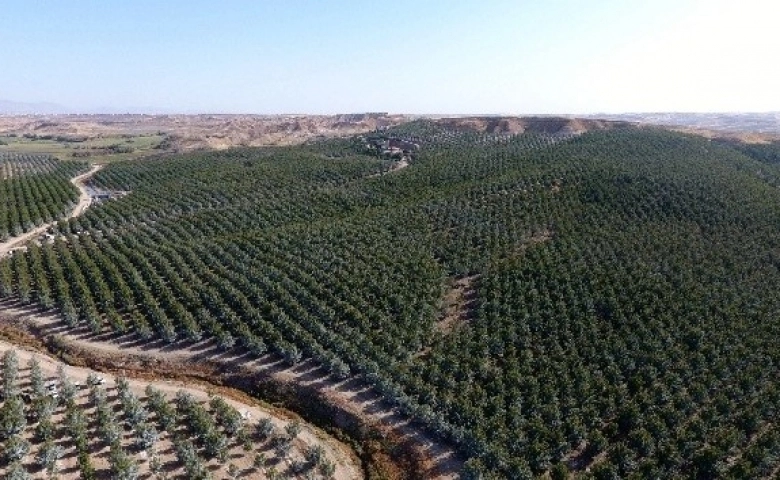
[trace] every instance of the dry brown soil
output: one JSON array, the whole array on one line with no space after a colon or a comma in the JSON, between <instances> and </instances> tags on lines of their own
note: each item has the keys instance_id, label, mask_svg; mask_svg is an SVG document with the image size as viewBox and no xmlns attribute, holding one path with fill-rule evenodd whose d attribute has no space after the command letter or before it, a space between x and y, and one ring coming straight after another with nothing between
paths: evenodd
<instances>
[{"instance_id":1,"label":"dry brown soil","mask_svg":"<svg viewBox=\"0 0 780 480\"><path fill-rule=\"evenodd\" d=\"M470 319L473 311L475 296L474 282L478 279L478 275L472 275L451 279L444 296L441 315L435 326L436 330L442 334L447 335L457 328L467 323Z\"/></svg>"}]
</instances>

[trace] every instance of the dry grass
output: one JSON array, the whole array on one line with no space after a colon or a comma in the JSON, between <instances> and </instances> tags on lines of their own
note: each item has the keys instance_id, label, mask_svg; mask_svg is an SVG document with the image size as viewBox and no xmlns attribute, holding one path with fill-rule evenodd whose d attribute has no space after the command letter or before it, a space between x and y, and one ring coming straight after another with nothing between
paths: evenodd
<instances>
[{"instance_id":1,"label":"dry grass","mask_svg":"<svg viewBox=\"0 0 780 480\"><path fill-rule=\"evenodd\" d=\"M479 277L478 275L473 275L451 279L442 300L442 308L439 320L435 323L435 328L437 332L443 335L447 335L451 333L456 329L465 326L472 317L476 298L475 284Z\"/></svg>"}]
</instances>

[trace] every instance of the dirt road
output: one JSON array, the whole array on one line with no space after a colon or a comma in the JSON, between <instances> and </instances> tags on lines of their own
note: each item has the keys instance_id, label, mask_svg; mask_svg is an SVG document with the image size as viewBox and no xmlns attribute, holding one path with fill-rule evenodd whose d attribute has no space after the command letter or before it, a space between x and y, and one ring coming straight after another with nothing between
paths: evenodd
<instances>
[{"instance_id":1,"label":"dirt road","mask_svg":"<svg viewBox=\"0 0 780 480\"><path fill-rule=\"evenodd\" d=\"M95 164L89 171L71 179L71 183L79 189L80 193L79 201L70 213L69 218L74 218L81 215L88 207L91 201L90 197L85 187L85 181L92 177L96 173L103 168L103 164Z\"/></svg>"},{"instance_id":2,"label":"dirt road","mask_svg":"<svg viewBox=\"0 0 780 480\"><path fill-rule=\"evenodd\" d=\"M79 189L80 193L79 201L74 207L67 218L74 218L82 214L86 210L89 205L91 200L85 188L84 182L98 171L104 167L96 164L87 172L71 179L71 183ZM56 221L41 225L21 235L11 238L0 244L0 258L12 250L41 235L49 228L57 223Z\"/></svg>"}]
</instances>

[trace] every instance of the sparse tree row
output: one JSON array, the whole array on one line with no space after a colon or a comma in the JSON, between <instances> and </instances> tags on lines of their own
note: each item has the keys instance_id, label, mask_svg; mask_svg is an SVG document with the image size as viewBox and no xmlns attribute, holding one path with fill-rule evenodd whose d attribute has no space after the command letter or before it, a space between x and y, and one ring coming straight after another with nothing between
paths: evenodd
<instances>
[{"instance_id":1,"label":"sparse tree row","mask_svg":"<svg viewBox=\"0 0 780 480\"><path fill-rule=\"evenodd\" d=\"M23 479L43 475L52 479L63 473L63 460L74 458L79 478L92 479L105 477L127 480L142 478L142 464L156 479L173 478L170 472L180 467L187 479L234 478L249 476L256 478L295 478L332 479L335 473L335 466L320 445L311 445L294 452L293 443L298 439L302 426L296 421L289 421L280 429L269 416L254 420L245 412L241 412L221 397L211 396L207 403L182 390L169 397L149 384L142 394L134 393L127 378L117 377L110 387L103 378L93 373L88 376L85 387L75 382L61 368L55 378L47 378L35 356L25 365L20 365L17 353L9 349L2 357L2 400L0 404L0 473L5 478ZM166 443L171 444L176 459L164 459ZM106 456L108 467L100 467L98 458ZM233 463L244 456L242 469ZM222 468L223 475L212 474Z\"/></svg>"},{"instance_id":2,"label":"sparse tree row","mask_svg":"<svg viewBox=\"0 0 780 480\"><path fill-rule=\"evenodd\" d=\"M94 178L104 188L133 191L129 196L106 203L57 227L65 238L0 263L0 293L57 308L70 326L98 332L112 331L170 342L194 342L213 337L223 349L239 348L258 356L270 354L292 365L310 357L336 378L359 376L384 395L387 401L460 449L468 458L466 476L524 478L540 475L606 478L762 478L774 474L780 461L776 415L780 402L778 367L780 360L780 193L776 186L780 165L701 138L647 129L628 129L569 136L475 134L450 130L430 122L415 122L387 133L422 145L410 168L384 175L388 162L366 154L359 137L293 147L190 154L163 161L111 164ZM473 276L474 299L463 306L465 322L445 334L436 325L450 279ZM234 423L226 412L211 425L182 398L176 414L186 415L204 439L212 434L217 456L221 439L210 431ZM182 439L175 451L197 477L200 467L191 453L204 445Z\"/></svg>"},{"instance_id":3,"label":"sparse tree row","mask_svg":"<svg viewBox=\"0 0 780 480\"><path fill-rule=\"evenodd\" d=\"M68 181L78 172L85 169L86 164L75 162L62 162L48 156L7 153L0 153L0 171L2 175L0 182L0 241L26 232L41 224L51 222L63 217L78 199L78 190Z\"/></svg>"}]
</instances>

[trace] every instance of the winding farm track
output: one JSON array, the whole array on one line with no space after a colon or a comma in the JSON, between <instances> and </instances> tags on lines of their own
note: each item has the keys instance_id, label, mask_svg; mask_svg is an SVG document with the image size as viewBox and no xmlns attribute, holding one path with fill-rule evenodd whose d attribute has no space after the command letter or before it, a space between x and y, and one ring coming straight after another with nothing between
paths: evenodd
<instances>
[{"instance_id":1,"label":"winding farm track","mask_svg":"<svg viewBox=\"0 0 780 480\"><path fill-rule=\"evenodd\" d=\"M85 182L97 172L104 167L100 164L96 164L87 172L79 175L71 179L71 183L79 189L80 193L79 201L74 207L67 218L74 218L84 213L90 203L90 197L85 187ZM41 235L49 228L58 222L54 221L39 226L21 235L9 239L0 245L0 258L12 250Z\"/></svg>"},{"instance_id":2,"label":"winding farm track","mask_svg":"<svg viewBox=\"0 0 780 480\"><path fill-rule=\"evenodd\" d=\"M95 163L89 171L74 178L70 181L79 189L80 193L79 201L70 214L68 218L74 218L84 213L90 203L91 199L85 187L85 182L96 173L103 168L104 165Z\"/></svg>"}]
</instances>

